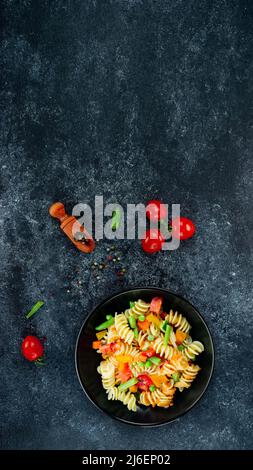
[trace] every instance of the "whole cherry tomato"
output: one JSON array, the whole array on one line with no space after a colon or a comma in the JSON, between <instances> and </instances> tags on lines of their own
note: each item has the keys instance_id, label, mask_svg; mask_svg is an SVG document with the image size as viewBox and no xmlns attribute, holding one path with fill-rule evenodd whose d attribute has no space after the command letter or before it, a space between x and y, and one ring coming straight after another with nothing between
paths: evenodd
<instances>
[{"instance_id":1,"label":"whole cherry tomato","mask_svg":"<svg viewBox=\"0 0 253 470\"><path fill-rule=\"evenodd\" d=\"M178 239L185 240L192 237L194 234L196 229L194 223L189 219L184 217L180 217L173 220L173 236Z\"/></svg>"},{"instance_id":2,"label":"whole cherry tomato","mask_svg":"<svg viewBox=\"0 0 253 470\"><path fill-rule=\"evenodd\" d=\"M142 375L138 375L138 381L137 385L140 390L145 391L149 390L149 387L154 384L153 383L151 379L148 375L144 374L140 374Z\"/></svg>"},{"instance_id":3,"label":"whole cherry tomato","mask_svg":"<svg viewBox=\"0 0 253 470\"><path fill-rule=\"evenodd\" d=\"M142 241L142 249L146 252L151 254L160 251L165 240L165 239L162 233L157 229L151 228L146 232L145 237Z\"/></svg>"},{"instance_id":4,"label":"whole cherry tomato","mask_svg":"<svg viewBox=\"0 0 253 470\"><path fill-rule=\"evenodd\" d=\"M24 357L28 360L33 362L36 361L43 356L44 350L43 344L41 342L36 336L26 336L22 343L22 353Z\"/></svg>"},{"instance_id":5,"label":"whole cherry tomato","mask_svg":"<svg viewBox=\"0 0 253 470\"><path fill-rule=\"evenodd\" d=\"M155 222L166 218L167 214L166 206L161 202L158 200L152 200L150 201L149 201L146 207L146 214L150 221Z\"/></svg>"}]
</instances>

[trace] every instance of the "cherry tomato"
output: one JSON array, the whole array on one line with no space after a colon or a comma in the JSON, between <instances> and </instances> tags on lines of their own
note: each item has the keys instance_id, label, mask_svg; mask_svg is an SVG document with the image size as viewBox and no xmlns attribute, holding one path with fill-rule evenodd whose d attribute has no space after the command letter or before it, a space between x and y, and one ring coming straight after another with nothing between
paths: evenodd
<instances>
[{"instance_id":1,"label":"cherry tomato","mask_svg":"<svg viewBox=\"0 0 253 470\"><path fill-rule=\"evenodd\" d=\"M155 313L159 314L160 311L162 306L163 299L160 297L154 297L151 301L150 307L150 311Z\"/></svg>"},{"instance_id":2,"label":"cherry tomato","mask_svg":"<svg viewBox=\"0 0 253 470\"><path fill-rule=\"evenodd\" d=\"M147 357L153 357L155 354L156 356L156 354L154 349L150 347L147 351L142 351L141 354Z\"/></svg>"},{"instance_id":3,"label":"cherry tomato","mask_svg":"<svg viewBox=\"0 0 253 470\"><path fill-rule=\"evenodd\" d=\"M109 355L107 356L114 354L119 348L120 350L120 345L118 343L114 342L108 344L100 346L99 350L100 350L103 355Z\"/></svg>"},{"instance_id":4,"label":"cherry tomato","mask_svg":"<svg viewBox=\"0 0 253 470\"><path fill-rule=\"evenodd\" d=\"M22 353L25 358L30 361L35 361L42 357L44 352L44 348L43 345L39 339L35 336L28 336L23 340L22 345Z\"/></svg>"},{"instance_id":5,"label":"cherry tomato","mask_svg":"<svg viewBox=\"0 0 253 470\"><path fill-rule=\"evenodd\" d=\"M154 384L153 383L151 379L148 375L144 374L140 374L142 375L138 375L138 381L137 385L140 390L145 391L149 390L149 387Z\"/></svg>"},{"instance_id":6,"label":"cherry tomato","mask_svg":"<svg viewBox=\"0 0 253 470\"><path fill-rule=\"evenodd\" d=\"M133 377L133 374L128 363L123 363L125 364L121 364L121 366L118 372L118 377L121 382L125 382L129 380L129 379Z\"/></svg>"},{"instance_id":7,"label":"cherry tomato","mask_svg":"<svg viewBox=\"0 0 253 470\"><path fill-rule=\"evenodd\" d=\"M156 222L160 220L165 219L167 215L167 211L166 207L163 203L158 200L153 200L149 201L146 207L146 214L150 221L155 222Z\"/></svg>"},{"instance_id":8,"label":"cherry tomato","mask_svg":"<svg viewBox=\"0 0 253 470\"><path fill-rule=\"evenodd\" d=\"M194 234L196 229L194 223L189 219L184 217L180 217L173 220L173 236L178 239L185 240L192 237Z\"/></svg>"},{"instance_id":9,"label":"cherry tomato","mask_svg":"<svg viewBox=\"0 0 253 470\"><path fill-rule=\"evenodd\" d=\"M142 241L142 249L146 252L151 254L160 251L165 240L165 239L161 232L157 229L152 228L146 232L145 237Z\"/></svg>"}]
</instances>

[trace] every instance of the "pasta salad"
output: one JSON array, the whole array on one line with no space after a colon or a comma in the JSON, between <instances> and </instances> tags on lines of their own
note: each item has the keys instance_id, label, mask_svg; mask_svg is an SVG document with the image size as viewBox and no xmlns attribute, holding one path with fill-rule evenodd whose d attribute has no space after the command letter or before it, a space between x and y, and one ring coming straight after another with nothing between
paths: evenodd
<instances>
[{"instance_id":1,"label":"pasta salad","mask_svg":"<svg viewBox=\"0 0 253 470\"><path fill-rule=\"evenodd\" d=\"M137 411L137 405L168 408L173 405L173 399L177 389L180 392L190 387L200 370L195 361L196 357L205 349L201 341L193 340L189 334L191 326L186 318L176 311L164 312L162 306L163 299L155 296L149 304L140 299L134 302L130 302L130 308L121 313L106 316L106 321L96 327L96 339L93 343L93 347L102 357L98 370L101 377L103 387L106 391L109 400L119 400L131 411Z\"/></svg>"}]
</instances>

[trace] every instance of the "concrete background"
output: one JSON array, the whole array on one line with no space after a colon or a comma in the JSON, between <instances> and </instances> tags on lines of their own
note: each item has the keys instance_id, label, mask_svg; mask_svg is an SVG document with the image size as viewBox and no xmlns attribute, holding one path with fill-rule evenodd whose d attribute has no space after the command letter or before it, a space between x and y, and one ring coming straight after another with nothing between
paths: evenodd
<instances>
[{"instance_id":1,"label":"concrete background","mask_svg":"<svg viewBox=\"0 0 253 470\"><path fill-rule=\"evenodd\" d=\"M24 1L2 0L1 5L1 118L0 122L1 194L0 224L1 330L0 348L1 448L12 449L245 449L252 447L252 283L252 211L253 89L252 34L253 6L251 1L219 0L88 0ZM134 285L168 287L189 299L204 315L212 331L216 348L216 368L210 387L198 406L175 423L159 429L137 429L114 421L101 413L85 398L75 374L74 347L79 328L92 307L110 293ZM112 242L100 241L92 256L86 256L76 251L60 231L55 221L48 216L48 206L57 199L65 202L69 212L78 201L94 204L94 195L104 195L104 202L139 203L157 197L168 203L180 203L182 215L191 217L197 225L197 235L174 252L159 254L151 258L144 255L138 241L116 241L116 249L121 252L121 262L103 271L98 280L91 269L91 263L103 261ZM27 362L20 354L21 339L30 331L46 338L46 366L39 368ZM30 321L25 320L25 314L38 299L46 300L45 307ZM128 270L122 280L114 273L123 267Z\"/></svg>"}]
</instances>

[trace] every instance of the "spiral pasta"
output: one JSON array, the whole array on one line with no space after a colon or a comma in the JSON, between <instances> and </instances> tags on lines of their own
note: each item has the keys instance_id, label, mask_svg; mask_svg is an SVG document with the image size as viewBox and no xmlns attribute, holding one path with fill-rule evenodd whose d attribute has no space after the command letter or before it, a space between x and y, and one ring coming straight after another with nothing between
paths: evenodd
<instances>
[{"instance_id":1,"label":"spiral pasta","mask_svg":"<svg viewBox=\"0 0 253 470\"><path fill-rule=\"evenodd\" d=\"M181 371L188 367L188 361L182 353L177 353L176 355L171 358L171 365L175 367L177 371Z\"/></svg>"},{"instance_id":2,"label":"spiral pasta","mask_svg":"<svg viewBox=\"0 0 253 470\"><path fill-rule=\"evenodd\" d=\"M116 359L118 355L122 355L123 354L128 356L130 355L133 359L134 360L138 360L140 355L140 351L135 347L127 343L121 342L119 344L119 350L115 353L115 357Z\"/></svg>"},{"instance_id":3,"label":"spiral pasta","mask_svg":"<svg viewBox=\"0 0 253 470\"><path fill-rule=\"evenodd\" d=\"M134 334L133 332L128 325L128 322L124 314L123 313L121 314L115 315L115 327L117 332L120 337L121 338L127 342L125 343L131 344L134 338Z\"/></svg>"},{"instance_id":4,"label":"spiral pasta","mask_svg":"<svg viewBox=\"0 0 253 470\"><path fill-rule=\"evenodd\" d=\"M202 343L198 341L194 341L188 345L184 350L183 353L186 358L192 360L190 359L194 359L196 355L198 355L202 352L204 351L204 347Z\"/></svg>"},{"instance_id":5,"label":"spiral pasta","mask_svg":"<svg viewBox=\"0 0 253 470\"><path fill-rule=\"evenodd\" d=\"M148 311L150 306L151 305L147 303L140 299L137 302L136 300L134 307L131 308L131 313L138 317L140 315L145 315Z\"/></svg>"},{"instance_id":6,"label":"spiral pasta","mask_svg":"<svg viewBox=\"0 0 253 470\"><path fill-rule=\"evenodd\" d=\"M199 366L194 364L190 364L187 368L182 374L179 380L175 385L175 387L182 389L184 388L188 388L192 385L191 384L196 377L199 371L200 371L200 367Z\"/></svg>"},{"instance_id":7,"label":"spiral pasta","mask_svg":"<svg viewBox=\"0 0 253 470\"><path fill-rule=\"evenodd\" d=\"M165 395L170 396L171 396L171 390L174 389L174 380L172 379L167 382L162 384L161 390ZM174 392L173 395L175 392L174 390Z\"/></svg>"},{"instance_id":8,"label":"spiral pasta","mask_svg":"<svg viewBox=\"0 0 253 470\"><path fill-rule=\"evenodd\" d=\"M160 334L160 330L157 325L156 325L153 323L151 323L149 329L149 334L153 336L155 338L159 336Z\"/></svg>"},{"instance_id":9,"label":"spiral pasta","mask_svg":"<svg viewBox=\"0 0 253 470\"><path fill-rule=\"evenodd\" d=\"M130 412L131 411L136 411L137 408L136 403L136 399L135 395L129 392L119 391L120 390L116 387L112 387L107 391L108 393L108 400L117 400L121 401L124 405L126 405Z\"/></svg>"},{"instance_id":10,"label":"spiral pasta","mask_svg":"<svg viewBox=\"0 0 253 470\"><path fill-rule=\"evenodd\" d=\"M169 377L173 376L171 375L177 372L177 370L175 366L174 366L170 363L164 363L160 370L160 373L168 376Z\"/></svg>"},{"instance_id":11,"label":"spiral pasta","mask_svg":"<svg viewBox=\"0 0 253 470\"><path fill-rule=\"evenodd\" d=\"M119 338L119 336L116 329L114 325L113 325L109 327L106 335L105 338L109 344L110 343L111 343L115 341Z\"/></svg>"},{"instance_id":12,"label":"spiral pasta","mask_svg":"<svg viewBox=\"0 0 253 470\"><path fill-rule=\"evenodd\" d=\"M144 406L148 406L150 405L153 407L157 406L166 408L173 405L173 397L176 389L172 388L169 392L169 393L170 394L166 395L160 390L156 390L153 392L145 392L145 391L140 394L140 403L144 405Z\"/></svg>"},{"instance_id":13,"label":"spiral pasta","mask_svg":"<svg viewBox=\"0 0 253 470\"><path fill-rule=\"evenodd\" d=\"M118 400L131 411L135 412L138 406L147 406L167 408L173 405L173 398L175 394L189 388L201 369L193 360L204 350L204 346L200 341L196 341L189 335L190 325L186 318L171 310L166 316L158 314L161 304L161 300L156 298L149 304L140 299L128 308L123 313L106 316L106 320L97 327L97 340L93 342L93 347L103 357L97 370L101 377L102 385L107 394L108 400Z\"/></svg>"},{"instance_id":14,"label":"spiral pasta","mask_svg":"<svg viewBox=\"0 0 253 470\"><path fill-rule=\"evenodd\" d=\"M104 389L108 389L114 386L115 384L115 368L113 364L109 361L107 360L101 362L98 370L102 377L102 382Z\"/></svg>"},{"instance_id":15,"label":"spiral pasta","mask_svg":"<svg viewBox=\"0 0 253 470\"><path fill-rule=\"evenodd\" d=\"M158 354L165 357L167 359L171 359L174 351L172 345L171 347L170 345L164 346L164 342L163 338L159 337L157 338L156 338L153 344L153 348L157 354Z\"/></svg>"},{"instance_id":16,"label":"spiral pasta","mask_svg":"<svg viewBox=\"0 0 253 470\"><path fill-rule=\"evenodd\" d=\"M173 310L170 310L169 314L165 317L168 322L169 323L177 328L182 331L186 333L188 333L191 327L189 323L186 319L185 317L184 317L176 311L177 312L173 312Z\"/></svg>"},{"instance_id":17,"label":"spiral pasta","mask_svg":"<svg viewBox=\"0 0 253 470\"><path fill-rule=\"evenodd\" d=\"M145 365L142 366L136 363L134 363L130 365L131 371L132 371L134 376L137 376L144 373L147 374L152 374L156 373L158 368L157 367L156 365L153 365L149 367L145 367Z\"/></svg>"},{"instance_id":18,"label":"spiral pasta","mask_svg":"<svg viewBox=\"0 0 253 470\"><path fill-rule=\"evenodd\" d=\"M138 345L141 350L143 350L149 347L150 344L148 340L148 333L144 332L145 331L140 331L138 335L137 342Z\"/></svg>"}]
</instances>

